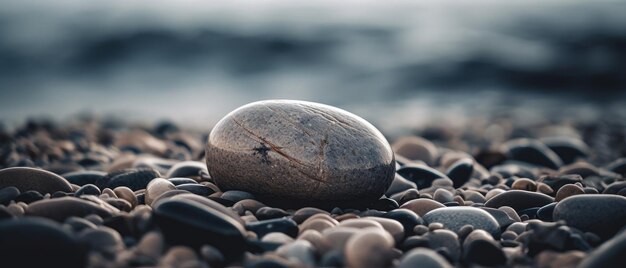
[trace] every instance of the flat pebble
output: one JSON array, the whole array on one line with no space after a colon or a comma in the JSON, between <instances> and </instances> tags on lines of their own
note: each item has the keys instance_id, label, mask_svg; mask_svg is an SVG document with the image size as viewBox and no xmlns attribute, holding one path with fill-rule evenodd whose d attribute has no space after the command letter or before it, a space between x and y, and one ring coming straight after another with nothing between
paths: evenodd
<instances>
[{"instance_id":1,"label":"flat pebble","mask_svg":"<svg viewBox=\"0 0 626 268\"><path fill-rule=\"evenodd\" d=\"M435 209L445 207L444 205L436 201L429 199L423 198L418 199L412 200L403 204L400 208L403 208L408 209L414 212L418 215L422 217L427 213Z\"/></svg>"},{"instance_id":2,"label":"flat pebble","mask_svg":"<svg viewBox=\"0 0 626 268\"><path fill-rule=\"evenodd\" d=\"M422 217L426 223L436 223L434 222L442 223L444 227L458 233L459 230L466 224L472 225L476 229L481 229L486 231L495 236L499 236L500 231L498 223L495 218L485 211L477 208L469 207L449 207L445 208L438 208L427 213Z\"/></svg>"},{"instance_id":3,"label":"flat pebble","mask_svg":"<svg viewBox=\"0 0 626 268\"><path fill-rule=\"evenodd\" d=\"M539 193L520 190L511 190L493 197L486 202L485 206L489 207L498 208L502 206L507 206L511 207L517 211L522 211L520 210L536 207L540 207L548 204L554 202L554 198L550 196L543 194Z\"/></svg>"},{"instance_id":4,"label":"flat pebble","mask_svg":"<svg viewBox=\"0 0 626 268\"><path fill-rule=\"evenodd\" d=\"M72 216L83 217L91 214L95 214L104 218L111 217L114 212L109 207L104 207L100 204L95 203L78 198L72 197L61 197L63 198L50 199L34 202L28 206L25 212L26 215L43 217L55 220L62 223L66 219Z\"/></svg>"},{"instance_id":5,"label":"flat pebble","mask_svg":"<svg viewBox=\"0 0 626 268\"><path fill-rule=\"evenodd\" d=\"M14 167L10 168L7 168L0 170L0 188L3 188L11 186L18 188L22 192L33 190L43 194L46 193L52 193L57 191L72 192L72 188L67 180L60 176L51 172L39 169L24 167Z\"/></svg>"},{"instance_id":6,"label":"flat pebble","mask_svg":"<svg viewBox=\"0 0 626 268\"><path fill-rule=\"evenodd\" d=\"M185 245L200 249L201 245L208 244L220 249L227 259L231 260L240 257L245 248L245 230L241 224L218 210L212 208L191 200L179 199L181 200L166 200L158 203L154 209L154 213L157 224L163 232L166 241L171 244L178 245Z\"/></svg>"}]
</instances>

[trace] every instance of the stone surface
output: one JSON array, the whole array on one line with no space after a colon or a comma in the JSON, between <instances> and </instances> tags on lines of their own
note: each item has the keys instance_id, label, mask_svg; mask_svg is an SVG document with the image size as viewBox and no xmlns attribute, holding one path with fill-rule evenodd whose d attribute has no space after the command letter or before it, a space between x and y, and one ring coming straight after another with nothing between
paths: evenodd
<instances>
[{"instance_id":1,"label":"stone surface","mask_svg":"<svg viewBox=\"0 0 626 268\"><path fill-rule=\"evenodd\" d=\"M159 202L154 209L154 214L156 222L162 231L167 242L176 245L186 245L196 248L200 248L203 244L208 244L217 248L230 260L238 258L242 254L245 249L245 230L241 224L220 211L188 199L179 199L177 200L166 200Z\"/></svg>"},{"instance_id":2,"label":"stone surface","mask_svg":"<svg viewBox=\"0 0 626 268\"><path fill-rule=\"evenodd\" d=\"M525 209L536 207L541 207L548 204L553 202L555 200L550 196L539 193L520 190L511 190L500 194L488 200L484 205L488 207L498 208L502 206L508 206L514 209L518 212Z\"/></svg>"},{"instance_id":3,"label":"stone surface","mask_svg":"<svg viewBox=\"0 0 626 268\"><path fill-rule=\"evenodd\" d=\"M445 208L439 208L426 213L423 218L427 224L438 222L443 224L444 227L458 233L461 228L465 225L472 225L476 229L481 229L486 231L497 237L500 231L498 223L495 218L485 211L478 208L470 207L447 207Z\"/></svg>"},{"instance_id":4,"label":"stone surface","mask_svg":"<svg viewBox=\"0 0 626 268\"><path fill-rule=\"evenodd\" d=\"M64 230L59 224L43 218L25 218L16 220L8 220L0 221L0 251L2 256L1 267L60 267L75 268L85 267L86 263L86 252L68 231Z\"/></svg>"},{"instance_id":5,"label":"stone surface","mask_svg":"<svg viewBox=\"0 0 626 268\"><path fill-rule=\"evenodd\" d=\"M7 168L0 170L0 188L12 186L16 187L22 192L33 190L43 194L48 193L53 193L57 191L72 192L72 189L67 180L60 176L51 172L39 169L24 167L14 167L12 168Z\"/></svg>"},{"instance_id":6,"label":"stone surface","mask_svg":"<svg viewBox=\"0 0 626 268\"><path fill-rule=\"evenodd\" d=\"M544 144L537 140L527 139L514 139L503 144L502 149L510 159L516 160L557 170L564 164L557 154Z\"/></svg>"},{"instance_id":7,"label":"stone surface","mask_svg":"<svg viewBox=\"0 0 626 268\"><path fill-rule=\"evenodd\" d=\"M342 204L349 202L361 202L374 201L381 197L393 180L395 168L394 156L388 143L382 134L373 126L357 116L337 108L315 103L296 101L260 101L243 106L224 117L211 131L206 148L206 160L209 172L221 190L237 189L251 192L260 198L281 201L288 200L317 205L321 203Z\"/></svg>"},{"instance_id":8,"label":"stone surface","mask_svg":"<svg viewBox=\"0 0 626 268\"><path fill-rule=\"evenodd\" d=\"M43 217L62 222L66 219L72 216L83 217L91 214L95 214L105 218L112 216L113 211L96 203L73 197L61 197L63 198L47 199L34 202L27 207L25 211L26 215Z\"/></svg>"},{"instance_id":9,"label":"stone surface","mask_svg":"<svg viewBox=\"0 0 626 268\"><path fill-rule=\"evenodd\" d=\"M450 268L452 267L445 258L444 258L431 249L425 248L418 248L412 250L407 253L401 258L397 268L411 268L415 267L434 268Z\"/></svg>"},{"instance_id":10,"label":"stone surface","mask_svg":"<svg viewBox=\"0 0 626 268\"><path fill-rule=\"evenodd\" d=\"M554 221L564 220L568 225L586 232L592 232L606 239L610 237L623 227L626 226L626 197L615 195L576 195L567 198L558 203L554 209L553 214Z\"/></svg>"}]
</instances>

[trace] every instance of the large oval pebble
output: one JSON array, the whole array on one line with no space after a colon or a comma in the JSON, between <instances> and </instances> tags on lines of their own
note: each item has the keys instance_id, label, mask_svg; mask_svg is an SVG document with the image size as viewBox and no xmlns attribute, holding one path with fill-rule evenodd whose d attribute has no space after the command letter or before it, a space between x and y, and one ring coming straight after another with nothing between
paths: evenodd
<instances>
[{"instance_id":1,"label":"large oval pebble","mask_svg":"<svg viewBox=\"0 0 626 268\"><path fill-rule=\"evenodd\" d=\"M423 218L427 224L438 222L442 224L446 228L458 233L464 225L471 225L476 229L481 229L486 231L495 236L499 235L500 228L496 219L490 214L482 209L471 207L446 207L432 210L424 215Z\"/></svg>"},{"instance_id":2,"label":"large oval pebble","mask_svg":"<svg viewBox=\"0 0 626 268\"><path fill-rule=\"evenodd\" d=\"M211 131L206 148L206 161L210 175L223 191L235 189L249 192L262 199L278 201L287 201L318 205L323 204L340 204L344 205L348 202L369 202L377 200L386 190L393 180L395 168L394 156L388 143L382 134L373 126L358 116L337 108L321 104L299 101L273 100L252 103L239 108L223 118Z\"/></svg>"},{"instance_id":3,"label":"large oval pebble","mask_svg":"<svg viewBox=\"0 0 626 268\"><path fill-rule=\"evenodd\" d=\"M563 220L570 226L586 232L593 232L605 238L609 238L626 225L626 197L615 195L576 195L564 199L557 204L553 212L554 221Z\"/></svg>"}]
</instances>

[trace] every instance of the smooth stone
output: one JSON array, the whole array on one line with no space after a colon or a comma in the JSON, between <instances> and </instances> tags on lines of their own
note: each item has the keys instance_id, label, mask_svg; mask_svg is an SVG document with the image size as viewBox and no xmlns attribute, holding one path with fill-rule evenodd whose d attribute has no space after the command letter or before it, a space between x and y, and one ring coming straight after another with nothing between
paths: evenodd
<instances>
[{"instance_id":1,"label":"smooth stone","mask_svg":"<svg viewBox=\"0 0 626 268\"><path fill-rule=\"evenodd\" d=\"M77 237L80 242L86 245L93 250L95 250L107 255L107 256L114 257L116 253L124 249L125 247L122 238L118 232L108 227L104 226L101 226L96 229L88 228L79 233L78 237Z\"/></svg>"},{"instance_id":2,"label":"smooth stone","mask_svg":"<svg viewBox=\"0 0 626 268\"><path fill-rule=\"evenodd\" d=\"M212 209L217 210L225 215L229 216L229 217L243 225L245 224L239 215L238 215L231 209L211 199L200 196L193 194L188 193L184 193L169 198L172 200L189 200L197 202Z\"/></svg>"},{"instance_id":3,"label":"smooth stone","mask_svg":"<svg viewBox=\"0 0 626 268\"><path fill-rule=\"evenodd\" d=\"M192 161L185 161L177 163L171 167L165 175L164 178L187 177L199 177L201 172L208 172L206 164L202 162Z\"/></svg>"},{"instance_id":4,"label":"smooth stone","mask_svg":"<svg viewBox=\"0 0 626 268\"><path fill-rule=\"evenodd\" d=\"M205 244L211 245L217 248L224 254L227 259L232 260L239 258L245 249L245 230L241 224L220 211L204 205L198 202L186 199L177 199L179 200L168 199L157 203L154 209L154 215L156 223L160 228L164 235L165 239L169 244L178 245L185 245L198 248Z\"/></svg>"},{"instance_id":5,"label":"smooth stone","mask_svg":"<svg viewBox=\"0 0 626 268\"><path fill-rule=\"evenodd\" d=\"M333 223L333 222L326 219L314 218L310 219L308 219L301 224L300 223L299 229L301 233L306 231L308 230L312 230L320 232L322 232L327 229L330 229L336 226L336 223Z\"/></svg>"},{"instance_id":6,"label":"smooth stone","mask_svg":"<svg viewBox=\"0 0 626 268\"><path fill-rule=\"evenodd\" d=\"M19 196L21 192L20 191L19 189L13 186L10 186L0 189L0 204L7 206L5 205L7 205L18 196Z\"/></svg>"},{"instance_id":7,"label":"smooth stone","mask_svg":"<svg viewBox=\"0 0 626 268\"><path fill-rule=\"evenodd\" d=\"M582 268L605 267L611 267L623 265L626 261L626 254L624 254L626 251L626 231L622 231L614 237L593 250L590 254L585 257L578 267Z\"/></svg>"},{"instance_id":8,"label":"smooth stone","mask_svg":"<svg viewBox=\"0 0 626 268\"><path fill-rule=\"evenodd\" d=\"M395 194L390 197L391 199L395 200L398 204L402 205L409 201L416 199L417 199L421 196L416 188L413 189L408 189L404 191Z\"/></svg>"},{"instance_id":9,"label":"smooth stone","mask_svg":"<svg viewBox=\"0 0 626 268\"><path fill-rule=\"evenodd\" d=\"M438 202L443 204L454 201L454 195L450 192L449 191L442 188L440 188L436 190L433 195L433 199Z\"/></svg>"},{"instance_id":10,"label":"smooth stone","mask_svg":"<svg viewBox=\"0 0 626 268\"><path fill-rule=\"evenodd\" d=\"M22 192L31 190L36 191L42 194L49 193L53 193L57 191L72 192L72 189L68 181L62 177L54 173L44 170L26 167L13 167L11 168L7 168L0 170L0 188L3 188L13 186L17 188Z\"/></svg>"},{"instance_id":11,"label":"smooth stone","mask_svg":"<svg viewBox=\"0 0 626 268\"><path fill-rule=\"evenodd\" d=\"M458 235L450 230L442 229L438 229L429 232L423 236L428 240L428 246L432 249L437 251L441 251L445 252L446 256L454 262L458 261L460 257L461 251L461 247L459 242Z\"/></svg>"},{"instance_id":12,"label":"smooth stone","mask_svg":"<svg viewBox=\"0 0 626 268\"><path fill-rule=\"evenodd\" d=\"M564 220L568 226L576 228L585 232L592 232L605 239L612 237L615 233L626 225L626 197L615 195L576 195L567 198L559 202L554 209L553 214L554 221Z\"/></svg>"},{"instance_id":13,"label":"smooth stone","mask_svg":"<svg viewBox=\"0 0 626 268\"><path fill-rule=\"evenodd\" d=\"M470 179L472 174L474 170L474 163L472 159L468 158L462 158L453 163L446 171L446 175L454 182L453 187L458 188L465 184Z\"/></svg>"},{"instance_id":14,"label":"smooth stone","mask_svg":"<svg viewBox=\"0 0 626 268\"><path fill-rule=\"evenodd\" d=\"M64 221L64 224L70 227L72 231L76 232L77 233L83 231L81 230L90 229L97 229L97 226L93 223L85 219L78 217L73 216L68 218Z\"/></svg>"},{"instance_id":15,"label":"smooth stone","mask_svg":"<svg viewBox=\"0 0 626 268\"><path fill-rule=\"evenodd\" d=\"M467 201L471 201L475 203L479 203L484 204L486 201L486 199L484 195L479 192L471 190L467 190L463 192L463 199Z\"/></svg>"},{"instance_id":16,"label":"smooth stone","mask_svg":"<svg viewBox=\"0 0 626 268\"><path fill-rule=\"evenodd\" d=\"M436 201L429 199L423 198L419 198L421 199L417 199L409 201L403 204L400 208L408 209L414 212L418 215L422 217L429 212L435 209L440 208L442 208L446 207L442 204Z\"/></svg>"},{"instance_id":17,"label":"smooth stone","mask_svg":"<svg viewBox=\"0 0 626 268\"><path fill-rule=\"evenodd\" d=\"M198 182L190 178L185 178L177 177L175 178L168 178L168 180L176 186L184 184L197 184Z\"/></svg>"},{"instance_id":18,"label":"smooth stone","mask_svg":"<svg viewBox=\"0 0 626 268\"><path fill-rule=\"evenodd\" d=\"M418 190L430 187L435 179L442 178L448 178L446 175L433 168L423 165L405 165L396 172L402 176L402 177L416 184Z\"/></svg>"},{"instance_id":19,"label":"smooth stone","mask_svg":"<svg viewBox=\"0 0 626 268\"><path fill-rule=\"evenodd\" d=\"M31 190L20 193L14 200L16 202L22 202L28 204L44 199L43 195L37 191Z\"/></svg>"},{"instance_id":20,"label":"smooth stone","mask_svg":"<svg viewBox=\"0 0 626 268\"><path fill-rule=\"evenodd\" d=\"M315 249L310 242L303 240L297 240L297 241L280 247L276 250L276 254L285 258L289 260L294 261L306 267L314 267L316 263Z\"/></svg>"},{"instance_id":21,"label":"smooth stone","mask_svg":"<svg viewBox=\"0 0 626 268\"><path fill-rule=\"evenodd\" d=\"M109 209L98 204L78 198L72 197L63 197L61 198L43 200L31 203L25 210L26 215L33 216L43 217L55 220L61 222L72 216L83 217L93 213L104 218L111 217L113 212Z\"/></svg>"},{"instance_id":22,"label":"smooth stone","mask_svg":"<svg viewBox=\"0 0 626 268\"><path fill-rule=\"evenodd\" d=\"M367 207L371 210L367 210L369 211L388 211L399 208L399 206L398 202L393 199L385 197L382 197L382 198L376 201L372 204Z\"/></svg>"},{"instance_id":23,"label":"smooth stone","mask_svg":"<svg viewBox=\"0 0 626 268\"><path fill-rule=\"evenodd\" d=\"M187 183L185 184L178 185L177 184L176 189L183 190L190 192L190 193L199 195L204 196L208 196L216 192L215 191L209 187L205 186L201 184L193 183Z\"/></svg>"},{"instance_id":24,"label":"smooth stone","mask_svg":"<svg viewBox=\"0 0 626 268\"><path fill-rule=\"evenodd\" d=\"M135 207L139 204L137 198L134 193L130 188L124 186L120 186L113 189L114 193L120 198L126 200L132 206L130 207Z\"/></svg>"},{"instance_id":25,"label":"smooth stone","mask_svg":"<svg viewBox=\"0 0 626 268\"><path fill-rule=\"evenodd\" d=\"M381 197L392 182L395 172L394 154L384 136L373 126L361 118L343 110L322 104L299 101L273 100L252 103L241 107L229 114L217 123L209 135L206 151L206 160L209 173L219 187L224 190L245 190L264 200L271 200L293 206L297 203L305 203L318 206L324 204L368 203Z\"/></svg>"},{"instance_id":26,"label":"smooth stone","mask_svg":"<svg viewBox=\"0 0 626 268\"><path fill-rule=\"evenodd\" d=\"M394 245L394 241L389 233L376 229L366 229L348 238L345 248L345 254L347 266L350 267L366 268L370 267L374 268L383 267L387 267L391 263L392 257L392 249Z\"/></svg>"},{"instance_id":27,"label":"smooth stone","mask_svg":"<svg viewBox=\"0 0 626 268\"><path fill-rule=\"evenodd\" d=\"M375 221L381 224L382 228L390 234L394 239L396 243L398 243L403 239L405 235L405 231L404 227L400 222L393 219L384 218L378 217L365 217L362 219L367 219Z\"/></svg>"},{"instance_id":28,"label":"smooth stone","mask_svg":"<svg viewBox=\"0 0 626 268\"><path fill-rule=\"evenodd\" d=\"M516 139L507 142L502 145L502 151L504 151L510 159L546 167L557 171L563 164L562 160L560 159L558 155L544 144L537 140L527 139Z\"/></svg>"},{"instance_id":29,"label":"smooth stone","mask_svg":"<svg viewBox=\"0 0 626 268\"><path fill-rule=\"evenodd\" d=\"M162 254L165 247L165 240L161 232L152 231L143 235L140 240L136 247L136 252L140 255L149 257L155 259L159 258Z\"/></svg>"},{"instance_id":30,"label":"smooth stone","mask_svg":"<svg viewBox=\"0 0 626 268\"><path fill-rule=\"evenodd\" d=\"M291 243L295 241L294 238L291 237L281 232L272 232L263 236L261 239L262 242L275 243L284 244Z\"/></svg>"},{"instance_id":31,"label":"smooth stone","mask_svg":"<svg viewBox=\"0 0 626 268\"><path fill-rule=\"evenodd\" d=\"M408 209L399 208L388 212L383 215L383 217L395 220L402 224L404 228L405 236L412 234L413 230L416 225L420 225L424 224L423 219L419 217L419 215L412 211Z\"/></svg>"},{"instance_id":32,"label":"smooth stone","mask_svg":"<svg viewBox=\"0 0 626 268\"><path fill-rule=\"evenodd\" d=\"M397 193L398 193L411 189L417 189L417 188L416 184L404 178L398 174L396 173L394 178L391 184L385 193L386 196L391 196Z\"/></svg>"},{"instance_id":33,"label":"smooth stone","mask_svg":"<svg viewBox=\"0 0 626 268\"><path fill-rule=\"evenodd\" d=\"M437 222L443 224L444 227L451 230L456 233L465 225L471 225L476 229L481 229L486 231L497 237L500 233L500 227L496 219L487 212L481 209L472 207L447 207L445 208L439 208L426 213L423 217L424 221L428 224Z\"/></svg>"},{"instance_id":34,"label":"smooth stone","mask_svg":"<svg viewBox=\"0 0 626 268\"><path fill-rule=\"evenodd\" d=\"M245 191L233 190L228 190L230 191L225 191L220 197L220 198L230 200L234 202L238 202L242 200L249 199L255 199L254 195L250 193Z\"/></svg>"},{"instance_id":35,"label":"smooth stone","mask_svg":"<svg viewBox=\"0 0 626 268\"><path fill-rule=\"evenodd\" d=\"M261 207L255 214L255 216L260 220L264 220L278 218L289 216L290 214L288 213L284 210L278 208L266 207Z\"/></svg>"},{"instance_id":36,"label":"smooth stone","mask_svg":"<svg viewBox=\"0 0 626 268\"><path fill-rule=\"evenodd\" d=\"M567 184L562 187L558 190L554 201L558 202L566 198L571 196L583 194L585 193L583 188L574 184Z\"/></svg>"},{"instance_id":37,"label":"smooth stone","mask_svg":"<svg viewBox=\"0 0 626 268\"><path fill-rule=\"evenodd\" d=\"M145 195L145 203L149 205L153 205L153 201L159 196L164 193L172 190L176 190L176 186L167 180L162 178L157 178L150 181L146 188Z\"/></svg>"},{"instance_id":38,"label":"smooth stone","mask_svg":"<svg viewBox=\"0 0 626 268\"><path fill-rule=\"evenodd\" d=\"M66 267L70 268L77 267L85 267L87 263L87 253L73 236L59 224L49 220L41 218L23 218L21 219L0 221L0 251L2 255L2 267Z\"/></svg>"},{"instance_id":39,"label":"smooth stone","mask_svg":"<svg viewBox=\"0 0 626 268\"><path fill-rule=\"evenodd\" d=\"M205 262L209 264L209 267L222 267L224 264L225 259L224 258L223 254L216 248L212 246L208 245L204 245L200 250L200 255Z\"/></svg>"},{"instance_id":40,"label":"smooth stone","mask_svg":"<svg viewBox=\"0 0 626 268\"><path fill-rule=\"evenodd\" d=\"M555 206L556 208L557 202L553 202L555 203L551 203L540 208L537 212L537 218L545 222L550 222L554 221L553 218L553 214Z\"/></svg>"},{"instance_id":41,"label":"smooth stone","mask_svg":"<svg viewBox=\"0 0 626 268\"><path fill-rule=\"evenodd\" d=\"M522 190L529 191L533 192L537 190L537 184L532 180L525 178L522 178L514 180L511 186L511 189L516 190Z\"/></svg>"},{"instance_id":42,"label":"smooth stone","mask_svg":"<svg viewBox=\"0 0 626 268\"><path fill-rule=\"evenodd\" d=\"M81 186L85 185L86 184L95 184L95 182L99 179L103 178L106 174L106 172L85 170L86 171L78 171L62 174L61 176L65 178L69 183L74 184Z\"/></svg>"},{"instance_id":43,"label":"smooth stone","mask_svg":"<svg viewBox=\"0 0 626 268\"><path fill-rule=\"evenodd\" d=\"M329 215L329 213L328 212L317 208L311 207L303 207L305 208L301 208L294 212L293 217L292 215L292 220L299 224L303 222L310 217L316 214L324 214Z\"/></svg>"},{"instance_id":44,"label":"smooth stone","mask_svg":"<svg viewBox=\"0 0 626 268\"><path fill-rule=\"evenodd\" d=\"M105 177L96 181L96 186L102 189L107 188L115 189L116 187L125 186L129 188L134 191L145 189L150 181L156 178L160 178L161 176L157 170L149 168L134 168L128 169L120 170L108 173Z\"/></svg>"},{"instance_id":45,"label":"smooth stone","mask_svg":"<svg viewBox=\"0 0 626 268\"><path fill-rule=\"evenodd\" d=\"M586 158L589 154L590 150L588 146L581 140L573 138L565 137L552 137L548 138L542 138L541 141L549 148L556 153L559 157L565 164L569 164L580 158Z\"/></svg>"},{"instance_id":46,"label":"smooth stone","mask_svg":"<svg viewBox=\"0 0 626 268\"><path fill-rule=\"evenodd\" d=\"M554 198L550 196L536 192L532 192L520 190L510 190L503 193L499 194L488 200L484 205L488 207L498 208L502 206L507 206L511 207L517 211L534 207L540 207L548 204L554 202Z\"/></svg>"},{"instance_id":47,"label":"smooth stone","mask_svg":"<svg viewBox=\"0 0 626 268\"><path fill-rule=\"evenodd\" d=\"M486 207L479 208L487 212L496 219L497 222L501 229L507 227L517 221L511 217L505 212L499 209L492 208Z\"/></svg>"},{"instance_id":48,"label":"smooth stone","mask_svg":"<svg viewBox=\"0 0 626 268\"><path fill-rule=\"evenodd\" d=\"M434 164L436 159L439 154L437 147L431 142L423 138L415 136L408 136L406 137L402 137L392 144L392 148L394 152L401 156L413 161L417 160L425 162L429 166Z\"/></svg>"},{"instance_id":49,"label":"smooth stone","mask_svg":"<svg viewBox=\"0 0 626 268\"><path fill-rule=\"evenodd\" d=\"M575 174L579 175L584 178L591 176L601 176L601 173L608 173L608 172L599 169L593 165L585 162L576 162L569 165L561 167L558 174L561 175L570 175ZM609 173L615 175L620 176L613 173Z\"/></svg>"},{"instance_id":50,"label":"smooth stone","mask_svg":"<svg viewBox=\"0 0 626 268\"><path fill-rule=\"evenodd\" d=\"M297 237L299 231L298 226L293 220L286 218L281 218L277 219L273 219L247 223L245 225L246 230L249 230L257 234L258 237L261 238L269 233L276 232L280 232L294 238Z\"/></svg>"},{"instance_id":51,"label":"smooth stone","mask_svg":"<svg viewBox=\"0 0 626 268\"><path fill-rule=\"evenodd\" d=\"M452 268L453 266L444 258L436 252L430 249L426 248L417 248L411 250L404 255L400 260L396 268L411 268L415 267L434 268Z\"/></svg>"},{"instance_id":52,"label":"smooth stone","mask_svg":"<svg viewBox=\"0 0 626 268\"><path fill-rule=\"evenodd\" d=\"M233 205L232 206L233 209L239 213L239 215L244 215L245 211L249 211L254 214L255 213L261 208L266 206L266 205L256 200L252 199L245 199L240 201L239 201Z\"/></svg>"},{"instance_id":53,"label":"smooth stone","mask_svg":"<svg viewBox=\"0 0 626 268\"><path fill-rule=\"evenodd\" d=\"M539 179L538 182L544 183L552 188L552 190L558 192L559 189L565 185L570 184L574 184L578 182L583 184L583 179L580 175L576 174L567 174L569 175L549 176L544 176Z\"/></svg>"},{"instance_id":54,"label":"smooth stone","mask_svg":"<svg viewBox=\"0 0 626 268\"><path fill-rule=\"evenodd\" d=\"M464 260L469 263L485 266L498 266L505 265L507 261L507 258L500 245L495 242L488 234L481 230L475 230L468 235L463 245L464 251Z\"/></svg>"},{"instance_id":55,"label":"smooth stone","mask_svg":"<svg viewBox=\"0 0 626 268\"><path fill-rule=\"evenodd\" d=\"M100 189L96 186L92 184L85 184L77 190L74 194L76 197L80 197L82 195L92 195L99 196L101 193Z\"/></svg>"}]
</instances>

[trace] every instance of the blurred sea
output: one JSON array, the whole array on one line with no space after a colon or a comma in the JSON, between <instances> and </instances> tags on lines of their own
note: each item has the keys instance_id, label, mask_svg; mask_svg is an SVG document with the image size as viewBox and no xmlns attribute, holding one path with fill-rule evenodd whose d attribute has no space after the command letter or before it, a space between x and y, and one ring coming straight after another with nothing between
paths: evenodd
<instances>
[{"instance_id":1,"label":"blurred sea","mask_svg":"<svg viewBox=\"0 0 626 268\"><path fill-rule=\"evenodd\" d=\"M275 98L316 101L341 107L364 117L384 130L407 129L430 123L461 125L472 119L505 116L527 121L566 118L595 121L599 118L626 118L626 3L594 1L376 1L128 1L120 0L98 1L0 1L0 120L9 126L34 116L62 120L84 113L142 122L170 120L189 126L208 128L233 108L252 101Z\"/></svg>"}]
</instances>

